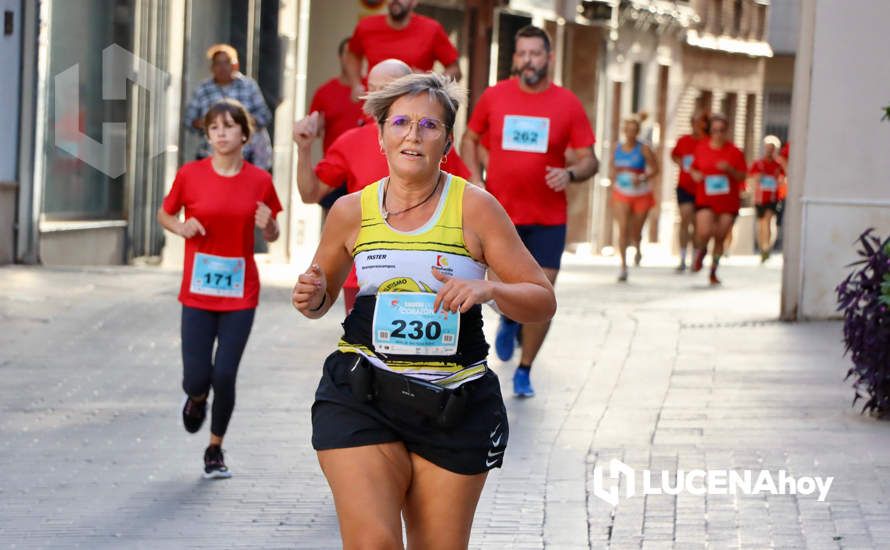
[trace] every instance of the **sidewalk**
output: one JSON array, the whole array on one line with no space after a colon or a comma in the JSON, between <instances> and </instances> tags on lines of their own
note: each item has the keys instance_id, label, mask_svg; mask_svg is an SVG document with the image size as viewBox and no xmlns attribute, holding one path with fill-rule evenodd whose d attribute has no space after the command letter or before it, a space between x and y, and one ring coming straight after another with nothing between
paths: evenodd
<instances>
[{"instance_id":1,"label":"sidewalk","mask_svg":"<svg viewBox=\"0 0 890 550\"><path fill-rule=\"evenodd\" d=\"M722 270L723 288L709 289L705 276L676 275L667 267L632 268L628 285L617 285L615 266L570 257L557 285L560 308L532 378L539 396L525 401L507 397L511 435L504 468L491 474L478 509L471 548L679 548L890 548L890 424L859 415L850 405L854 393L844 379L840 323L777 323L780 263L757 266L745 258L732 258ZM146 268L49 269L16 266L0 268L0 538L0 547L99 548L340 548L333 505L309 442L309 408L322 363L340 334L338 317L309 322L294 312L288 301L296 266L263 266L264 294L239 377L238 403L226 442L233 479L216 483L199 479L206 432L190 437L179 425L180 385L178 272ZM818 502L815 495L634 496L613 507L592 494L595 466L606 467L613 457L636 469L783 469L793 476L835 476L826 502ZM491 360L508 397L513 367ZM497 319L486 310L486 331L492 337Z\"/></svg>"}]
</instances>

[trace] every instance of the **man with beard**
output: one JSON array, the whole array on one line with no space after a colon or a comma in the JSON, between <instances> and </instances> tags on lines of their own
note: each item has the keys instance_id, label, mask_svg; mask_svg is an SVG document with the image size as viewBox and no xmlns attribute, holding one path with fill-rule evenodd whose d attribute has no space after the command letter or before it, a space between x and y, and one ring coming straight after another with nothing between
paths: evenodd
<instances>
[{"instance_id":1,"label":"man with beard","mask_svg":"<svg viewBox=\"0 0 890 550\"><path fill-rule=\"evenodd\" d=\"M405 62L415 71L431 71L436 60L445 67L444 74L460 81L461 74L458 64L458 52L449 40L441 24L430 18L413 13L418 0L389 0L386 14L366 17L359 21L350 40L346 68L346 74L352 89L352 96L355 101L366 92L361 80L362 58L367 59L368 71L384 59L398 59Z\"/></svg>"},{"instance_id":2,"label":"man with beard","mask_svg":"<svg viewBox=\"0 0 890 550\"><path fill-rule=\"evenodd\" d=\"M481 136L488 133L489 159L484 187L501 202L515 225L524 243L541 266L552 283L556 281L566 237L567 206L565 190L569 183L585 181L596 173L599 165L592 147L595 141L594 134L582 104L573 93L552 83L548 70L554 58L549 37L545 30L527 25L516 33L513 60L514 77L487 89L479 99L462 140L461 155L471 171L473 182L483 186L477 148ZM550 322L523 324L520 362L513 377L514 394L529 398L534 395L529 376L530 368L543 344ZM520 326L502 315L495 343L497 355L503 361L511 360ZM573 164L566 166L566 152L571 152Z\"/></svg>"}]
</instances>

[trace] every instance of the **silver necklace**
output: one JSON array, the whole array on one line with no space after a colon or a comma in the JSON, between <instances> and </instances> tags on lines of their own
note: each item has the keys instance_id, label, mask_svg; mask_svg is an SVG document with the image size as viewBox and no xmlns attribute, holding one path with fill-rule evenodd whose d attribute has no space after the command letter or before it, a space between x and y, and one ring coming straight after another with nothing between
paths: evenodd
<instances>
[{"instance_id":1,"label":"silver necklace","mask_svg":"<svg viewBox=\"0 0 890 550\"><path fill-rule=\"evenodd\" d=\"M388 177L384 187L383 194L381 212L383 220L387 220L389 216L399 215L419 207L428 202L434 195L437 191L442 178L442 172L440 171L436 184L431 192L428 196L418 203L402 210L394 212L388 211L386 207L386 198L390 180Z\"/></svg>"}]
</instances>

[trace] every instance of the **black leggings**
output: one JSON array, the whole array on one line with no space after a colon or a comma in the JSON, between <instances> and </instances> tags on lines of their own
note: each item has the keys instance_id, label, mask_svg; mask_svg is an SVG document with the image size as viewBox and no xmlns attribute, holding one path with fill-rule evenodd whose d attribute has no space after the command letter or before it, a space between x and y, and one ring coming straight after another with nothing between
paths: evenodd
<instances>
[{"instance_id":1,"label":"black leggings","mask_svg":"<svg viewBox=\"0 0 890 550\"><path fill-rule=\"evenodd\" d=\"M206 310L183 306L181 324L183 368L183 389L189 396L198 397L207 394L212 387L214 394L212 409L211 434L221 437L225 435L235 404L235 390L238 367L252 327L255 309L248 309L222 312ZM215 357L213 352L215 340L217 343Z\"/></svg>"}]
</instances>

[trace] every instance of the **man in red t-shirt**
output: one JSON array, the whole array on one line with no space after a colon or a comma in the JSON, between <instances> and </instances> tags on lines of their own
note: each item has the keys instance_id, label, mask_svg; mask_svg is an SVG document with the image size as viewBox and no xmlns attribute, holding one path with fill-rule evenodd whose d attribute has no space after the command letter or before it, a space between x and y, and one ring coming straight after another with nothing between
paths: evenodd
<instances>
[{"instance_id":1,"label":"man in red t-shirt","mask_svg":"<svg viewBox=\"0 0 890 550\"><path fill-rule=\"evenodd\" d=\"M381 154L377 123L368 117L364 126L344 132L330 147L322 160L313 169L311 162L311 145L317 137L317 119L311 115L295 123L293 134L299 150L297 172L298 191L304 203L320 203L343 183L348 193L356 192L388 175L389 170L385 155ZM412 73L407 64L395 59L379 62L368 75L369 90L374 91L381 89L390 81ZM447 154L442 169L447 172L468 180L471 176L469 170L452 147ZM347 313L351 310L358 290L357 280L353 269L343 286L345 304Z\"/></svg>"},{"instance_id":2,"label":"man in red t-shirt","mask_svg":"<svg viewBox=\"0 0 890 550\"><path fill-rule=\"evenodd\" d=\"M351 90L346 70L347 47L350 39L346 38L341 41L338 50L340 65L340 74L321 85L314 94L309 108L309 113L318 112L321 132L323 136L323 152L326 152L335 139L348 130L364 124L365 116L362 110L363 101L353 101L350 96Z\"/></svg>"},{"instance_id":3,"label":"man in red t-shirt","mask_svg":"<svg viewBox=\"0 0 890 550\"><path fill-rule=\"evenodd\" d=\"M346 131L364 124L365 116L362 110L363 101L354 101L351 97L351 89L346 71L347 47L350 39L346 38L341 41L338 50L340 65L340 74L326 82L318 88L313 96L309 109L309 113L318 113L318 124L320 131L323 135L323 152L326 152L335 139ZM319 203L325 210L329 209L337 198L346 194L346 188L343 184L337 188L335 192L329 194Z\"/></svg>"},{"instance_id":4,"label":"man in red t-shirt","mask_svg":"<svg viewBox=\"0 0 890 550\"><path fill-rule=\"evenodd\" d=\"M692 133L680 137L671 153L672 160L677 164L679 173L676 193L680 217L679 235L680 263L676 271L685 272L687 249L694 234L695 200L696 184L689 172L694 156L695 149L700 141L707 138L709 123L708 113L704 111L697 111L691 118Z\"/></svg>"},{"instance_id":5,"label":"man in red t-shirt","mask_svg":"<svg viewBox=\"0 0 890 550\"><path fill-rule=\"evenodd\" d=\"M522 240L553 283L558 273L566 235L567 207L565 190L570 182L581 182L593 176L599 167L593 151L594 135L583 106L576 96L569 91L552 83L549 76L549 68L554 59L549 36L540 28L528 25L516 33L513 68L518 77L507 79L486 90L479 99L462 140L461 152L477 184L482 185L478 148L481 136L488 134L489 156L485 188L499 200L516 226ZM549 323L525 324L522 329L522 356L514 377L514 392L521 396L534 396L528 373L549 329ZM512 357L519 325L502 316L496 340L496 350L499 358L505 362ZM566 166L566 152L571 151L574 161L570 166Z\"/></svg>"},{"instance_id":6,"label":"man in red t-shirt","mask_svg":"<svg viewBox=\"0 0 890 550\"><path fill-rule=\"evenodd\" d=\"M740 196L747 170L744 154L729 140L727 118L720 114L713 114L710 120L710 138L701 141L695 151L690 173L696 182L695 258L693 262L692 271L697 272L702 269L709 242L713 237L714 242L710 275L710 284L715 285L721 284L716 275L726 239L731 232L740 208Z\"/></svg>"},{"instance_id":7,"label":"man in red t-shirt","mask_svg":"<svg viewBox=\"0 0 890 550\"><path fill-rule=\"evenodd\" d=\"M460 81L461 75L458 63L458 52L449 40L441 24L430 18L413 13L418 0L388 0L386 15L367 16L358 22L349 43L347 65L347 74L352 90L352 97L357 98L364 94L364 88L361 82L361 72L362 58L367 59L368 72L383 59L398 59L404 61L415 71L431 71L436 60L444 66L444 74Z\"/></svg>"},{"instance_id":8,"label":"man in red t-shirt","mask_svg":"<svg viewBox=\"0 0 890 550\"><path fill-rule=\"evenodd\" d=\"M764 153L762 158L754 162L749 170L749 174L754 180L755 206L758 223L758 242L760 249L762 262L766 262L769 258L772 246L771 239L771 227L772 219L776 215L779 198L779 191L784 179L784 171L777 159L778 153L781 143L777 137L771 135L764 138Z\"/></svg>"}]
</instances>

